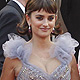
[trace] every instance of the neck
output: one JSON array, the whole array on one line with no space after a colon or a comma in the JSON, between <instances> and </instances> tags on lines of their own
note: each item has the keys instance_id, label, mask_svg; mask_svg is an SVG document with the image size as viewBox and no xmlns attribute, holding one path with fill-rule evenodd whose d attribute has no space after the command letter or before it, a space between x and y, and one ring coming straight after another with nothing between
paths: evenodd
<instances>
[{"instance_id":1,"label":"neck","mask_svg":"<svg viewBox=\"0 0 80 80\"><path fill-rule=\"evenodd\" d=\"M50 48L52 45L52 43L50 39L50 36L49 36L45 38L35 37L33 37L31 41L33 45L31 46L33 47L32 50L32 54L39 56L39 57L47 59L51 57L50 56L49 52Z\"/></svg>"},{"instance_id":2,"label":"neck","mask_svg":"<svg viewBox=\"0 0 80 80\"><path fill-rule=\"evenodd\" d=\"M17 0L25 7L26 6L27 0Z\"/></svg>"},{"instance_id":3,"label":"neck","mask_svg":"<svg viewBox=\"0 0 80 80\"><path fill-rule=\"evenodd\" d=\"M51 43L50 36L46 37L47 38L43 38L37 37L36 36L32 38L32 42L35 47L35 48L44 49L50 47Z\"/></svg>"}]
</instances>

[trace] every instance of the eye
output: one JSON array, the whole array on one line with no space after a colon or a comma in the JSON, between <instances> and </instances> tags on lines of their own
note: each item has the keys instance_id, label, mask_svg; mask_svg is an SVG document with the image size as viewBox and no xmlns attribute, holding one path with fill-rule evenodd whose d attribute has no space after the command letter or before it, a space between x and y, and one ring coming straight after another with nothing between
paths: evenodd
<instances>
[{"instance_id":1,"label":"eye","mask_svg":"<svg viewBox=\"0 0 80 80\"><path fill-rule=\"evenodd\" d=\"M35 17L39 20L43 20L43 17L39 16L41 17Z\"/></svg>"},{"instance_id":2,"label":"eye","mask_svg":"<svg viewBox=\"0 0 80 80\"><path fill-rule=\"evenodd\" d=\"M48 19L50 21L52 21L54 18L54 16L49 16Z\"/></svg>"}]
</instances>

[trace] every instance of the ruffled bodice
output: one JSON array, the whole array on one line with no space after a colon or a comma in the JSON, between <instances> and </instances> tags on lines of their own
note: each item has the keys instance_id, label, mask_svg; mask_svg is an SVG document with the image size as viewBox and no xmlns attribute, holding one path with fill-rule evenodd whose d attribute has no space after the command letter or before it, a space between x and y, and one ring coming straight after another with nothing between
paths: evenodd
<instances>
[{"instance_id":1,"label":"ruffled bodice","mask_svg":"<svg viewBox=\"0 0 80 80\"><path fill-rule=\"evenodd\" d=\"M9 41L5 41L7 42L3 44L4 55L5 57L9 57L13 59L15 58L19 58L22 62L22 67L20 73L18 75L17 80L70 80L71 76L70 74L70 70L68 65L69 65L72 59L72 54L76 53L75 52L75 47L79 46L78 45L78 42L72 38L71 39L71 35L67 32L67 33L60 35L56 38L55 37L54 44L50 49L50 52L49 53L51 57L52 58L56 57L61 63L61 65L56 68L51 74L49 74L45 72L41 69L34 65L29 63L29 61L28 61L31 54L32 48L32 43L28 42L27 42L22 38L21 37L16 35L12 33L8 35L9 39Z\"/></svg>"}]
</instances>

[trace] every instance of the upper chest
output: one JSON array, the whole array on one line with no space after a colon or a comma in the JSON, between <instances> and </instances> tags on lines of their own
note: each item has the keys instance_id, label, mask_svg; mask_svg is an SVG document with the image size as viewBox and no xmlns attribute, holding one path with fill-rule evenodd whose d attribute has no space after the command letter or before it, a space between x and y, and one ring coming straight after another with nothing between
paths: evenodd
<instances>
[{"instance_id":1,"label":"upper chest","mask_svg":"<svg viewBox=\"0 0 80 80\"><path fill-rule=\"evenodd\" d=\"M61 63L58 59L54 58L42 58L32 55L31 55L29 59L29 63L36 66L41 69L45 72L49 74L51 74L57 67L61 65Z\"/></svg>"},{"instance_id":2,"label":"upper chest","mask_svg":"<svg viewBox=\"0 0 80 80\"><path fill-rule=\"evenodd\" d=\"M31 64L27 63L28 64L23 64L23 65L17 77L17 80L21 79L22 80L27 80L25 79L32 80L70 80L70 71L68 66L66 65L61 65L55 69L56 70L51 73L52 74L47 74L46 72L39 68Z\"/></svg>"},{"instance_id":3,"label":"upper chest","mask_svg":"<svg viewBox=\"0 0 80 80\"><path fill-rule=\"evenodd\" d=\"M21 65L21 61L17 66L19 66L15 69L18 69L16 71L18 72L17 77L17 78L21 78L23 80L23 79L26 80L27 77L28 80L31 79L38 80L36 79L40 80L38 79L43 80L52 80L50 79L54 80L52 79L58 80L60 77L61 79L60 80L66 80L64 79L69 80L70 76L70 71L69 66L61 64L59 63L61 62L59 62L55 59L48 60L47 65L46 63L46 67L44 66L45 64L43 64L47 62L43 61L41 63L38 59L34 59L35 57L33 59L29 60L29 62L24 63L24 61Z\"/></svg>"}]
</instances>

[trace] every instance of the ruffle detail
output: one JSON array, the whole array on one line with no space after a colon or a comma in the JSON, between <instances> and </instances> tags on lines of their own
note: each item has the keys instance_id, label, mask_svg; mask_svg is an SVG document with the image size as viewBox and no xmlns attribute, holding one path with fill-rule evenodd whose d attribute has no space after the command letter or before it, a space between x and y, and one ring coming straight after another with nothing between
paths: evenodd
<instances>
[{"instance_id":1,"label":"ruffle detail","mask_svg":"<svg viewBox=\"0 0 80 80\"><path fill-rule=\"evenodd\" d=\"M65 64L69 64L71 62L72 58L72 54L75 54L75 46L76 48L79 44L76 40L72 38L70 33L68 32L65 33L56 37L54 41L55 46L54 48L54 45L52 46L51 51L50 53L51 57L56 57L60 62L61 60L61 63Z\"/></svg>"},{"instance_id":2,"label":"ruffle detail","mask_svg":"<svg viewBox=\"0 0 80 80\"><path fill-rule=\"evenodd\" d=\"M5 57L9 57L13 59L13 58L17 58L21 59L24 53L24 46L26 42L26 40L25 40L19 36L13 33L9 33L11 34L8 34L9 41L6 41L2 46L4 51L4 55Z\"/></svg>"},{"instance_id":3,"label":"ruffle detail","mask_svg":"<svg viewBox=\"0 0 80 80\"><path fill-rule=\"evenodd\" d=\"M50 50L50 54L51 58L56 57L61 63L65 64L69 64L71 62L72 58L72 54L75 54L75 46L76 48L79 44L76 40L71 37L70 33L67 32L63 34L56 37L54 41L54 43ZM18 58L24 62L26 63L27 62L32 51L32 43L29 42L29 43L25 40L19 36L13 33L12 33L8 35L9 41L6 41L3 45L4 55L5 57L9 57L13 59L14 58Z\"/></svg>"}]
</instances>

